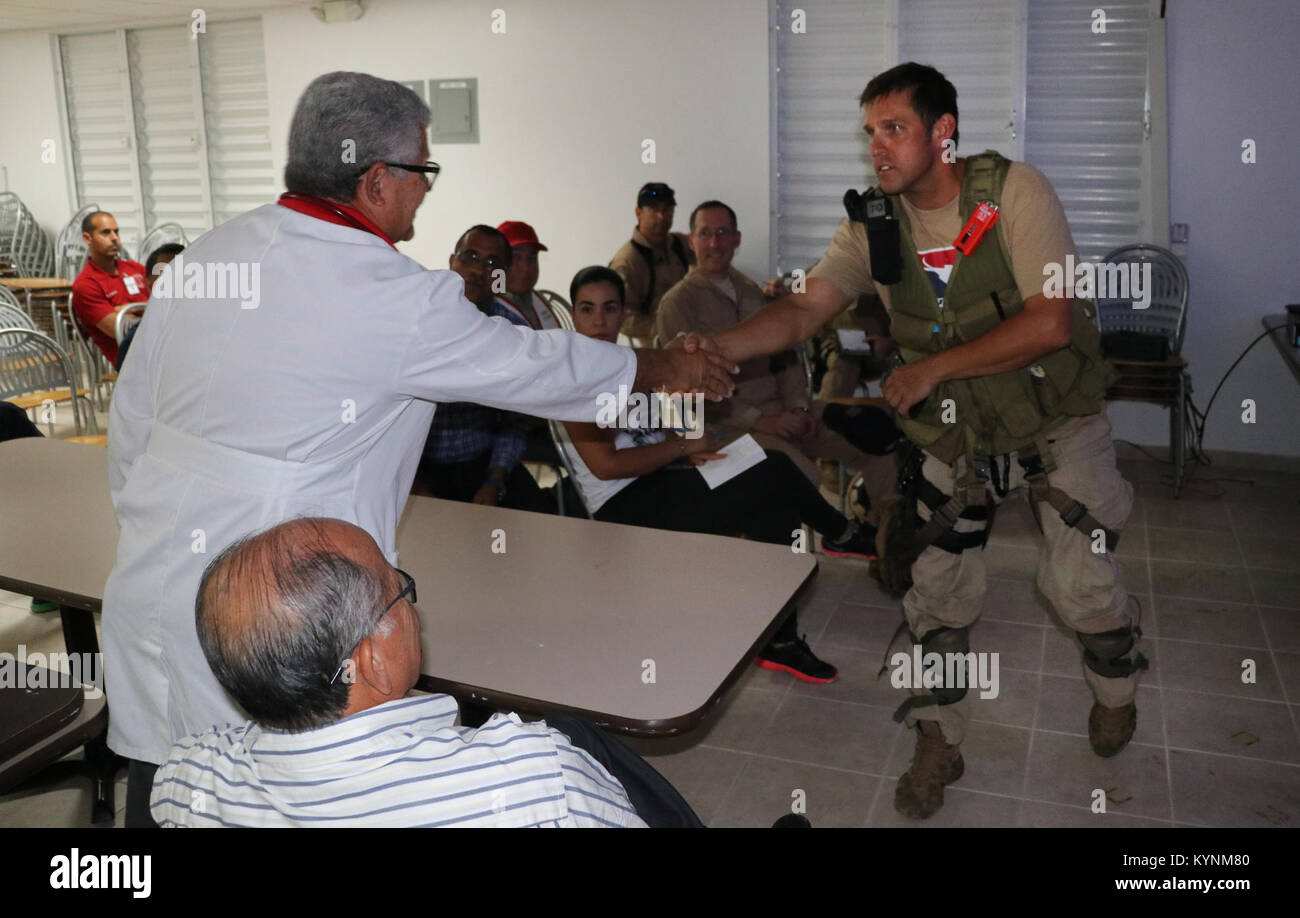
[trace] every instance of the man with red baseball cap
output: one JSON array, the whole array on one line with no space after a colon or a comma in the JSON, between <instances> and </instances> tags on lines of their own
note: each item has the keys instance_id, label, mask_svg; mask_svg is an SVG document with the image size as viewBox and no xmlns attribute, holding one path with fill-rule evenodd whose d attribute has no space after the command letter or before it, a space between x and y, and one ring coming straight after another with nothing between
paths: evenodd
<instances>
[{"instance_id":1,"label":"man with red baseball cap","mask_svg":"<svg viewBox=\"0 0 1300 918\"><path fill-rule=\"evenodd\" d=\"M539 274L538 253L549 249L540 242L534 229L530 224L520 221L506 221L498 225L497 229L506 236L512 251L512 261L506 276L507 295L496 299L505 307L522 318L528 325L537 330L560 329L564 327L547 304L534 290Z\"/></svg>"}]
</instances>

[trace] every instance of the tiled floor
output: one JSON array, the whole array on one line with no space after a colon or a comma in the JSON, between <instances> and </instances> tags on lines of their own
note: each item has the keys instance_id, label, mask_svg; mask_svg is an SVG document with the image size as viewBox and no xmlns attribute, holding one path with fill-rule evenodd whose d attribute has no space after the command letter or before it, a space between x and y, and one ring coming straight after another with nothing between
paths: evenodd
<instances>
[{"instance_id":1,"label":"tiled floor","mask_svg":"<svg viewBox=\"0 0 1300 918\"><path fill-rule=\"evenodd\" d=\"M1175 502L1152 461L1122 463L1138 497L1118 553L1128 585L1142 606L1143 650L1152 662L1138 695L1138 729L1133 743L1112 760L1095 757L1085 737L1090 696L1073 639L1048 610L1033 584L1036 532L1026 503L1014 499L1000 514L987 551L990 580L981 620L972 633L973 649L1000 653L999 697L978 702L963 751L966 774L946 791L945 807L922 826L1300 826L1300 526L1300 475L1213 469L1215 475L1254 479L1254 484L1224 482L1217 498L1196 487ZM813 649L842 670L839 682L815 687L751 668L704 726L684 737L631 742L683 792L706 823L713 826L767 826L799 800L815 826L918 826L895 812L891 803L896 780L910 761L912 736L890 718L903 693L877 674L901 609L874 585L862 563L820 558L821 571L799 614ZM84 825L89 816L89 792L73 780L40 794L0 797L0 826ZM63 647L57 615L32 615L24 598L0 592L0 649L57 650ZM126 788L118 781L118 824ZM1098 796L1105 799L1105 814L1092 812Z\"/></svg>"},{"instance_id":2,"label":"tiled floor","mask_svg":"<svg viewBox=\"0 0 1300 918\"><path fill-rule=\"evenodd\" d=\"M904 693L876 675L902 611L873 584L860 563L822 559L817 584L800 612L813 649L842 669L839 682L820 688L752 669L704 728L682 738L631 743L669 778L711 826L766 826L801 799L814 826L1300 826L1300 524L1300 475L1213 469L1218 476L1254 479L1254 485L1223 481L1219 498L1193 488L1175 502L1169 489L1158 484L1159 466L1143 459L1121 463L1138 496L1118 553L1128 585L1142 605L1143 651L1152 661L1138 694L1138 730L1130 746L1113 759L1095 757L1086 739L1091 694L1084 682L1077 644L1049 610L1033 583L1037 536L1027 504L1017 500L1001 511L987 551L990 579L981 620L972 633L972 649L1000 653L1000 695L977 703L963 751L966 775L946 790L943 810L920 824L898 815L891 804L896 781L910 761L914 737L890 718ZM1106 813L1094 813L1094 796L1104 796Z\"/></svg>"}]
</instances>

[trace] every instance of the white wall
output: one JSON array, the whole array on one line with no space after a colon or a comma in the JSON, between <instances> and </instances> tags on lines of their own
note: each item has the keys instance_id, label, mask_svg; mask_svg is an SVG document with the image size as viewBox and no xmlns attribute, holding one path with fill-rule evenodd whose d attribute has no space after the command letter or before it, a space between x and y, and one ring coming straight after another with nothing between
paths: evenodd
<instances>
[{"instance_id":1,"label":"white wall","mask_svg":"<svg viewBox=\"0 0 1300 918\"><path fill-rule=\"evenodd\" d=\"M636 190L646 181L666 181L678 191L678 229L683 229L691 206L711 196L725 200L737 210L745 238L736 265L760 280L767 276L769 259L768 68L767 8L764 0L658 0L653 4L623 0L560 0L503 5L497 0L368 0L362 20L322 25L303 7L271 10L262 17L277 185L282 177L288 128L295 101L310 79L330 70L351 68L398 80L476 76L479 89L480 143L437 146L430 153L445 169L416 219L416 238L401 248L431 267L445 267L456 236L472 223L522 219L533 224L551 251L541 257L541 284L565 292L573 272L588 264L606 262L632 231ZM8 168L9 189L17 192L50 234L57 233L71 213L49 32L0 32L0 162ZM48 137L60 144L56 165L40 163L41 142ZM641 163L642 140L656 140L657 163ZM492 33L492 10L506 9L505 34Z\"/></svg>"},{"instance_id":2,"label":"white wall","mask_svg":"<svg viewBox=\"0 0 1300 918\"><path fill-rule=\"evenodd\" d=\"M0 166L4 167L8 186L0 189L17 193L37 220L53 239L73 213L67 181L66 151L63 138L53 51L49 33L34 31L0 32L0 147ZM54 141L55 163L44 162L42 156L46 139Z\"/></svg>"},{"instance_id":3,"label":"white wall","mask_svg":"<svg viewBox=\"0 0 1300 918\"><path fill-rule=\"evenodd\" d=\"M444 169L416 218L416 237L401 248L429 266L445 268L456 237L471 224L521 219L533 224L550 251L541 257L541 285L567 293L569 279L583 265L607 262L633 229L636 190L647 181L666 181L676 190L679 203L676 228L683 229L692 206L714 196L736 208L744 237L736 265L759 280L767 276L769 207L767 8L763 0L657 0L653 3L599 0L503 4L496 0L373 0L360 21L321 25L306 10L282 9L263 14L276 168L283 169L287 128L297 96L312 78L331 69L354 69L397 80L476 76L479 90L480 143L435 146L430 154ZM642 164L640 146L646 137L657 141L657 163ZM493 9L506 9L505 34L491 32Z\"/></svg>"},{"instance_id":4,"label":"white wall","mask_svg":"<svg viewBox=\"0 0 1300 918\"><path fill-rule=\"evenodd\" d=\"M1300 300L1300 284L1294 267L1300 206L1294 154L1300 147L1300 128L1294 115L1300 92L1300 75L1292 64L1300 37L1300 5L1291 0L1257 0L1227 4L1213 0L1182 0L1168 5L1167 40L1170 220L1189 224L1188 267L1190 288L1184 355L1189 361L1196 403L1203 411L1217 382L1248 343L1263 330L1260 319ZM1259 342L1228 379L1213 406L1205 434L1206 449L1300 457L1300 388L1271 341ZM1115 402L1110 410L1118 436L1143 444L1167 445L1166 411L1154 407ZM1244 398L1256 401L1257 423L1242 424ZM1242 163L1242 140L1256 140L1256 163Z\"/></svg>"},{"instance_id":5,"label":"white wall","mask_svg":"<svg viewBox=\"0 0 1300 918\"><path fill-rule=\"evenodd\" d=\"M496 0L368 0L365 17L354 23L320 24L302 7L263 13L275 170L282 172L288 123L299 92L314 76L332 69L359 69L398 80L474 76L480 81L480 144L438 146L431 154L445 169L416 220L417 237L402 247L429 266L444 267L455 237L472 222L531 221L552 251L542 258L542 285L563 291L579 266L606 261L632 228L635 190L647 180L667 181L679 192L679 229L695 202L718 196L737 208L745 239L736 264L756 279L768 276L770 202L767 4L760 0L557 0L505 5ZM1300 93L1300 77L1288 62L1300 35L1300 6L1288 0L1251 0L1247 5L1187 0L1170 6L1168 29L1170 219L1190 224L1191 297L1185 355L1190 359L1196 401L1202 408L1223 371L1260 329L1259 318L1300 299L1294 272L1288 270L1299 201L1289 153L1300 147L1300 126L1281 114ZM71 212L49 33L0 33L0 161L8 170L8 188L20 194L45 228L56 233ZM1266 340L1241 363L1216 401L1206 436L1206 448L1300 457L1300 389ZM1166 445L1166 411L1150 406L1113 403L1116 436L1148 445ZM1258 163L1241 164L1239 143L1248 136L1257 141ZM58 164L42 164L39 151L46 137L59 143ZM1241 424L1241 401L1256 400L1259 423ZM658 163L641 163L641 140L656 139ZM506 9L506 34L492 34L492 10Z\"/></svg>"}]
</instances>

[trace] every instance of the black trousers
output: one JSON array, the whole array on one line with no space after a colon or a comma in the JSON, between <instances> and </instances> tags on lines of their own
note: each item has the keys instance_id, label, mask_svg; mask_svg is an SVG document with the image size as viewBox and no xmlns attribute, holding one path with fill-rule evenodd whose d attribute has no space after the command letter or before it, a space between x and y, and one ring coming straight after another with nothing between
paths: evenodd
<instances>
[{"instance_id":1,"label":"black trousers","mask_svg":"<svg viewBox=\"0 0 1300 918\"><path fill-rule=\"evenodd\" d=\"M132 759L128 760L127 798L124 824L125 828L157 828L157 824L153 819L150 812L150 796L154 777L159 766L152 763Z\"/></svg>"},{"instance_id":2,"label":"black trousers","mask_svg":"<svg viewBox=\"0 0 1300 918\"><path fill-rule=\"evenodd\" d=\"M8 402L0 400L0 442L14 439L43 436L40 431L30 420L24 411L18 406Z\"/></svg>"},{"instance_id":3,"label":"black trousers","mask_svg":"<svg viewBox=\"0 0 1300 918\"><path fill-rule=\"evenodd\" d=\"M784 452L767 450L767 459L713 490L694 469L665 468L641 477L611 498L594 514L597 520L678 531L721 535L741 533L759 542L792 545L793 533L805 522L824 537L840 538L848 524L847 519L824 499ZM772 640L784 643L797 637L797 616L791 613Z\"/></svg>"},{"instance_id":4,"label":"black trousers","mask_svg":"<svg viewBox=\"0 0 1300 918\"><path fill-rule=\"evenodd\" d=\"M552 713L545 716L548 725L568 736L573 745L586 751L623 785L638 815L652 828L702 828L703 824L680 793L646 761L592 723L574 715Z\"/></svg>"},{"instance_id":5,"label":"black trousers","mask_svg":"<svg viewBox=\"0 0 1300 918\"><path fill-rule=\"evenodd\" d=\"M456 463L437 463L422 458L417 471L417 479L435 497L469 503L486 481L491 454L488 452L472 460ZM503 507L553 514L555 510L554 500L545 495L522 464L518 464L506 475L506 494L501 503Z\"/></svg>"}]
</instances>

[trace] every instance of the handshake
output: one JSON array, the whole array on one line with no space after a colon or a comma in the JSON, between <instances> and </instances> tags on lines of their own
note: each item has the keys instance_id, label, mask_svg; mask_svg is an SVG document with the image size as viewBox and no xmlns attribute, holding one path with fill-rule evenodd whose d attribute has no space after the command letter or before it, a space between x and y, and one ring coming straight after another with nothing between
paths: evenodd
<instances>
[{"instance_id":1,"label":"handshake","mask_svg":"<svg viewBox=\"0 0 1300 918\"><path fill-rule=\"evenodd\" d=\"M732 377L740 371L738 365L720 349L712 338L692 333L683 333L659 350L639 348L635 350L638 366L634 388L639 391L658 391L670 393L703 393L709 400L718 401L732 396L735 387Z\"/></svg>"}]
</instances>

